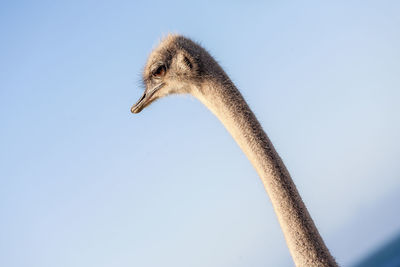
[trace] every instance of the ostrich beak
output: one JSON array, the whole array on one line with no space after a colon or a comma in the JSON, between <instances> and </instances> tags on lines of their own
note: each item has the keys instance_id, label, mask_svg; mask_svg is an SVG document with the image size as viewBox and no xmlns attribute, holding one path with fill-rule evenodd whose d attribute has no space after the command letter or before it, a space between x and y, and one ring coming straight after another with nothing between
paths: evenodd
<instances>
[{"instance_id":1,"label":"ostrich beak","mask_svg":"<svg viewBox=\"0 0 400 267\"><path fill-rule=\"evenodd\" d=\"M131 112L134 113L138 113L142 111L151 101L150 101L155 92L162 88L164 85L164 83L162 83L149 90L145 90L145 91L141 97L137 102L137 103L132 106L131 108Z\"/></svg>"},{"instance_id":2,"label":"ostrich beak","mask_svg":"<svg viewBox=\"0 0 400 267\"><path fill-rule=\"evenodd\" d=\"M146 98L148 98L146 94L146 92L144 92L142 96L137 102L137 103L132 106L131 108L131 112L134 113L138 113L144 108L144 104L146 101L147 103Z\"/></svg>"}]
</instances>

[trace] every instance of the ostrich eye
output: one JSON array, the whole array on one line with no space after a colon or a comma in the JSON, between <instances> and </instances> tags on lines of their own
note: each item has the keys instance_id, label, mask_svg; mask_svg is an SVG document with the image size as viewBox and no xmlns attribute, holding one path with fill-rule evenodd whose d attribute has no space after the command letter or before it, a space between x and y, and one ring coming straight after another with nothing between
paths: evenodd
<instances>
[{"instance_id":1,"label":"ostrich eye","mask_svg":"<svg viewBox=\"0 0 400 267\"><path fill-rule=\"evenodd\" d=\"M159 78L165 75L166 69L164 65L163 65L159 67L152 73L153 77L158 78Z\"/></svg>"}]
</instances>

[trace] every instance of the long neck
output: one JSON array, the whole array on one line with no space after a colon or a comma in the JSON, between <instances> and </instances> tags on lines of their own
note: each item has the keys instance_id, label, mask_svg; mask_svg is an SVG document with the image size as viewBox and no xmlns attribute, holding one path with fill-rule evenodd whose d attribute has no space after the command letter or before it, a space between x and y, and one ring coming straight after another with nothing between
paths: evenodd
<instances>
[{"instance_id":1,"label":"long neck","mask_svg":"<svg viewBox=\"0 0 400 267\"><path fill-rule=\"evenodd\" d=\"M282 229L288 246L296 266L337 266L336 262L329 252L301 198L285 166L260 124L240 93L229 79L227 78L222 81L213 81L202 85L200 90L193 94L216 115L230 133L256 169L272 202L276 214Z\"/></svg>"}]
</instances>

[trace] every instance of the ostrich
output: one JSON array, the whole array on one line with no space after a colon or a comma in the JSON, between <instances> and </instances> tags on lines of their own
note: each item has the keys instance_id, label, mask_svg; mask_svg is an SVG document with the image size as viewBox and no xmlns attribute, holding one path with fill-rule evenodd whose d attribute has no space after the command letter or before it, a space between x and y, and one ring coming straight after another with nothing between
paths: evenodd
<instances>
[{"instance_id":1,"label":"ostrich","mask_svg":"<svg viewBox=\"0 0 400 267\"><path fill-rule=\"evenodd\" d=\"M257 171L269 196L286 240L289 249L296 266L338 266L334 260L320 235L285 166L263 129L241 94L224 71L208 52L198 44L181 35L167 35L151 53L145 66L143 74L143 81L146 88L141 98L131 109L131 113L138 113L154 101L169 94L191 94L205 105L223 124L241 148Z\"/></svg>"}]
</instances>

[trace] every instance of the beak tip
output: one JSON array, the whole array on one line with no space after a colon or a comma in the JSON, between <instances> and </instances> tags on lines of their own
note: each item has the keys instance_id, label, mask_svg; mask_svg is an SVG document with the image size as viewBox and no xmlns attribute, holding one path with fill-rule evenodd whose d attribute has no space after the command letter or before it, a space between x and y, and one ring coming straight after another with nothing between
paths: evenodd
<instances>
[{"instance_id":1,"label":"beak tip","mask_svg":"<svg viewBox=\"0 0 400 267\"><path fill-rule=\"evenodd\" d=\"M139 113L142 109L135 106L134 106L130 109L131 113L135 114Z\"/></svg>"}]
</instances>

